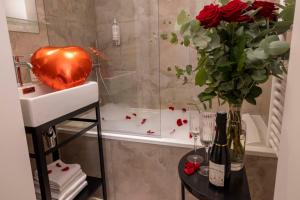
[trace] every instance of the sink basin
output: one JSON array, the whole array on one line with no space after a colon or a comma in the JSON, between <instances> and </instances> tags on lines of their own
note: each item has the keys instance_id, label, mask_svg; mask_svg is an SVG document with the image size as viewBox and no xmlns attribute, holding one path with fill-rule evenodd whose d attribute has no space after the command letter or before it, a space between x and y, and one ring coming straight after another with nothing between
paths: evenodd
<instances>
[{"instance_id":1,"label":"sink basin","mask_svg":"<svg viewBox=\"0 0 300 200\"><path fill-rule=\"evenodd\" d=\"M75 87L63 90L56 91L41 83L35 83L22 86L18 88L23 117L25 126L30 127L36 127L45 123L52 120L76 110L83 107L98 101L98 86L96 82L86 82L85 84Z\"/></svg>"}]
</instances>

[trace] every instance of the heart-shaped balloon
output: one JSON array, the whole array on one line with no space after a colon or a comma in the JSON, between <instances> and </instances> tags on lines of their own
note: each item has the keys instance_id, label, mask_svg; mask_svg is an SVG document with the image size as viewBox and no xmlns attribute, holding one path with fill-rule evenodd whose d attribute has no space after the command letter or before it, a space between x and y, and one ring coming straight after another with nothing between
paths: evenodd
<instances>
[{"instance_id":1,"label":"heart-shaped balloon","mask_svg":"<svg viewBox=\"0 0 300 200\"><path fill-rule=\"evenodd\" d=\"M88 53L83 49L79 47L75 46L69 46L67 47L44 47L39 49L33 54L31 58L32 70L39 80L45 84L56 90L60 90L80 85L84 83L89 75L92 69L92 61Z\"/></svg>"}]
</instances>

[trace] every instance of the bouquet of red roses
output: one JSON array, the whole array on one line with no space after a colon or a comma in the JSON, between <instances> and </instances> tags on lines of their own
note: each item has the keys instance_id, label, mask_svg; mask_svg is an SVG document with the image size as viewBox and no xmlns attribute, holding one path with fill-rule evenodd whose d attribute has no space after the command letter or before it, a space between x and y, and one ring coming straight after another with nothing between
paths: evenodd
<instances>
[{"instance_id":1,"label":"bouquet of red roses","mask_svg":"<svg viewBox=\"0 0 300 200\"><path fill-rule=\"evenodd\" d=\"M263 92L258 84L264 83L272 75L280 78L282 74L286 72L283 60L287 59L289 54L289 43L280 40L279 35L283 34L291 28L293 21L295 3L291 0L286 1L285 5L264 1L245 2L240 0L222 0L222 2L204 6L204 7L195 18L191 18L185 11L181 11L177 17L176 25L178 30L169 34L167 33L162 33L161 38L169 41L174 44L178 44L196 49L198 62L197 66L188 65L184 67L175 66L177 78L184 77L185 82L190 74L196 73L195 82L196 86L206 86L204 90L198 96L200 101L204 103L209 102L215 97L231 104L241 105L244 100L256 105L256 98Z\"/></svg>"}]
</instances>

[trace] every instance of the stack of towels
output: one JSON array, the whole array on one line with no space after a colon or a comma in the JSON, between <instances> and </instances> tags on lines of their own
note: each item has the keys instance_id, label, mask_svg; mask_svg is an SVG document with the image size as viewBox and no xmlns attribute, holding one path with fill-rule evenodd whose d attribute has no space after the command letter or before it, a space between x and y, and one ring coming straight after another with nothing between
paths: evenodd
<instances>
[{"instance_id":1,"label":"stack of towels","mask_svg":"<svg viewBox=\"0 0 300 200\"><path fill-rule=\"evenodd\" d=\"M60 160L57 160L47 166L52 200L71 200L75 198L77 194L79 194L87 185L86 179L87 175L83 172L79 164L66 164ZM35 171L34 178L34 182L37 199L41 199L41 196L37 171Z\"/></svg>"}]
</instances>

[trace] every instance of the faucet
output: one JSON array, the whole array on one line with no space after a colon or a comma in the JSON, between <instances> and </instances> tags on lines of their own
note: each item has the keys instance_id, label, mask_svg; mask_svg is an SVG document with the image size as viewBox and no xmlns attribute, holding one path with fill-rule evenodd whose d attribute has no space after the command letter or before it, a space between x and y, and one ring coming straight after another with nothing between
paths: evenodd
<instances>
[{"instance_id":1,"label":"faucet","mask_svg":"<svg viewBox=\"0 0 300 200\"><path fill-rule=\"evenodd\" d=\"M21 67L26 67L30 69L32 68L32 65L28 62L20 61L20 58L24 56L13 56L14 65L16 74L17 84L18 82L18 87L24 86L23 85L23 83L21 71Z\"/></svg>"}]
</instances>

